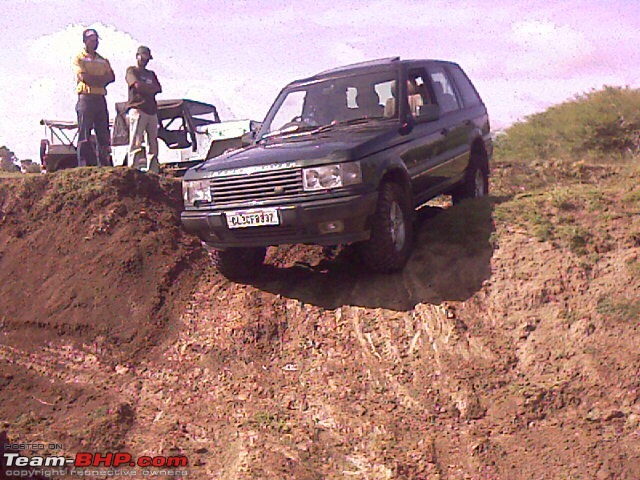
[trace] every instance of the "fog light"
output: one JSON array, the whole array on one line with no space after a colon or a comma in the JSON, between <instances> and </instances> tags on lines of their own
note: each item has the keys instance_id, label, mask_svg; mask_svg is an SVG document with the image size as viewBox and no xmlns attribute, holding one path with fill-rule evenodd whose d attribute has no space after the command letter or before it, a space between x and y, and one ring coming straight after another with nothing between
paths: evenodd
<instances>
[{"instance_id":1,"label":"fog light","mask_svg":"<svg viewBox=\"0 0 640 480\"><path fill-rule=\"evenodd\" d=\"M344 229L344 225L342 221L329 221L331 222L326 222L318 224L318 228L321 234L338 233L342 232Z\"/></svg>"}]
</instances>

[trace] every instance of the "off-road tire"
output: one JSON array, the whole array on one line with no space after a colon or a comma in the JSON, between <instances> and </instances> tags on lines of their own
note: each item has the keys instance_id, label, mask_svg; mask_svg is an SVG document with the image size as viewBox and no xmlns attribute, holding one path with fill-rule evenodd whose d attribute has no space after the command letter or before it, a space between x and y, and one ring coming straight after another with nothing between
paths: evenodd
<instances>
[{"instance_id":1,"label":"off-road tire","mask_svg":"<svg viewBox=\"0 0 640 480\"><path fill-rule=\"evenodd\" d=\"M477 158L472 158L471 162L467 170L462 184L451 192L452 202L455 206L465 199L480 198L489 194L489 181L488 170L486 163Z\"/></svg>"},{"instance_id":2,"label":"off-road tire","mask_svg":"<svg viewBox=\"0 0 640 480\"><path fill-rule=\"evenodd\" d=\"M254 247L250 248L230 248L223 250L213 249L209 249L209 255L214 266L226 277L231 280L246 280L255 276L263 262L266 255L266 247Z\"/></svg>"},{"instance_id":3,"label":"off-road tire","mask_svg":"<svg viewBox=\"0 0 640 480\"><path fill-rule=\"evenodd\" d=\"M377 209L372 221L371 230L371 236L369 240L359 244L359 248L362 261L371 270L382 273L390 273L400 270L405 266L411 251L413 231L412 226L412 212L409 199L399 184L389 182L381 184Z\"/></svg>"}]
</instances>

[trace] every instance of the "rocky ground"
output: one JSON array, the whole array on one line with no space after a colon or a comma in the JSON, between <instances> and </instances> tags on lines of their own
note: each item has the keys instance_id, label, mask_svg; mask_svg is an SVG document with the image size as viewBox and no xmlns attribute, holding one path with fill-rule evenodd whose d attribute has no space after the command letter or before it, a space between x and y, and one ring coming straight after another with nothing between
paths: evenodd
<instances>
[{"instance_id":1,"label":"rocky ground","mask_svg":"<svg viewBox=\"0 0 640 480\"><path fill-rule=\"evenodd\" d=\"M270 248L265 269L246 285L229 282L210 267L199 243L179 228L180 186L177 181L125 170L82 169L0 182L0 427L14 443L60 443L65 448L50 453L72 457L78 452L128 452L135 456L187 456L188 478L253 479L640 479L640 296L640 170L636 162L569 169L501 162L493 168L492 197L451 207L446 202L424 208L418 216L416 250L403 273L376 276L361 268L348 247L327 260L318 247Z\"/></svg>"}]
</instances>

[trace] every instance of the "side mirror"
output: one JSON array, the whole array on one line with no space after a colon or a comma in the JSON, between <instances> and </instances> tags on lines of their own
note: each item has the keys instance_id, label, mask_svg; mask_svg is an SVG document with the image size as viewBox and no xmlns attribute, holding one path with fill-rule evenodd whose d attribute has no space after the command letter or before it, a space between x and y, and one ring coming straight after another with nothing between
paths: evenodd
<instances>
[{"instance_id":1,"label":"side mirror","mask_svg":"<svg viewBox=\"0 0 640 480\"><path fill-rule=\"evenodd\" d=\"M249 124L249 131L242 135L241 140L241 146L244 147L252 144L255 140L257 133L261 129L263 122L259 122L257 121L251 120Z\"/></svg>"},{"instance_id":2,"label":"side mirror","mask_svg":"<svg viewBox=\"0 0 640 480\"><path fill-rule=\"evenodd\" d=\"M438 120L440 117L440 109L439 105L433 104L422 105L417 107L417 118L422 121L426 121L428 122Z\"/></svg>"},{"instance_id":3,"label":"side mirror","mask_svg":"<svg viewBox=\"0 0 640 480\"><path fill-rule=\"evenodd\" d=\"M262 122L251 120L250 123L250 131L255 133L259 132L258 131L262 126L263 122Z\"/></svg>"}]
</instances>

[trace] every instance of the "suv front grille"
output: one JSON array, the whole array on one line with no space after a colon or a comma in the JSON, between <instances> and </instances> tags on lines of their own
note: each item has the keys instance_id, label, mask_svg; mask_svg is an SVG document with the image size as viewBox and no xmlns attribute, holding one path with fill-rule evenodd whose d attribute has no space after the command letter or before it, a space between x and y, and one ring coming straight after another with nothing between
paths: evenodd
<instances>
[{"instance_id":1,"label":"suv front grille","mask_svg":"<svg viewBox=\"0 0 640 480\"><path fill-rule=\"evenodd\" d=\"M211 178L210 189L213 205L222 206L230 204L293 198L304 194L302 180L302 168L290 169L254 173L249 175L242 175Z\"/></svg>"}]
</instances>

